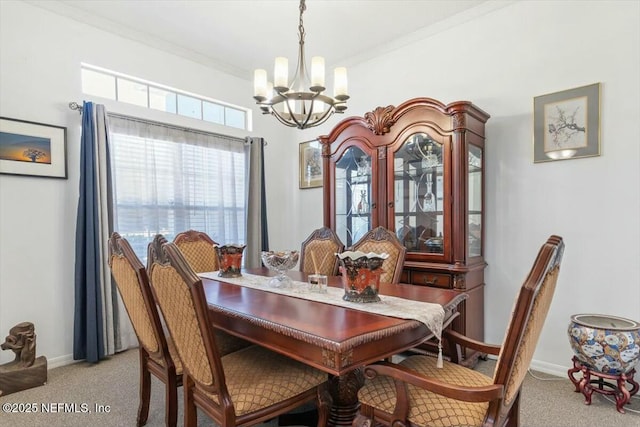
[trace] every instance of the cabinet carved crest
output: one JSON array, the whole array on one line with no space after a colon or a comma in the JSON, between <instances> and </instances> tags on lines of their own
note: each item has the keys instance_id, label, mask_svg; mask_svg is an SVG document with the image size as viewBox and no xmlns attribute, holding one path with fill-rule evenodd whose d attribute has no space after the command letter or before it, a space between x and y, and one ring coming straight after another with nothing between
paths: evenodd
<instances>
[{"instance_id":1,"label":"cabinet carved crest","mask_svg":"<svg viewBox=\"0 0 640 427\"><path fill-rule=\"evenodd\" d=\"M384 107L378 107L371 112L365 113L364 117L367 127L376 135L383 135L389 132L391 127L395 124L395 120L392 118L392 114L395 107L392 105Z\"/></svg>"}]
</instances>

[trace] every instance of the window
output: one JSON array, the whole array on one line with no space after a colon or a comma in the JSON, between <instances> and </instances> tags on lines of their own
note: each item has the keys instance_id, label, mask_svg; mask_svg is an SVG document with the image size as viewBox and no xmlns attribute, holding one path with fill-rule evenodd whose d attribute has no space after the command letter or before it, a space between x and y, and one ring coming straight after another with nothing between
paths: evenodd
<instances>
[{"instance_id":1,"label":"window","mask_svg":"<svg viewBox=\"0 0 640 427\"><path fill-rule=\"evenodd\" d=\"M249 129L249 109L237 107L207 99L196 95L191 95L179 90L166 87L158 84L89 65L83 63L81 71L83 93L127 103L210 122L239 129Z\"/></svg>"},{"instance_id":2,"label":"window","mask_svg":"<svg viewBox=\"0 0 640 427\"><path fill-rule=\"evenodd\" d=\"M200 132L110 114L111 145L111 168L113 172L114 229L128 240L139 257L146 263L147 244L160 232L171 242L177 233L191 229L202 230L218 243L246 243L246 217L247 183L245 179L248 152L242 139Z\"/></svg>"}]
</instances>

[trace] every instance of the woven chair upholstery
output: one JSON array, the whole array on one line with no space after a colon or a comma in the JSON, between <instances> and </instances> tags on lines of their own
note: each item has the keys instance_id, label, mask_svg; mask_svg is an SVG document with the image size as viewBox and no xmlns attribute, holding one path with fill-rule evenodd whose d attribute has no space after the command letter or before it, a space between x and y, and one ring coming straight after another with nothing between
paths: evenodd
<instances>
[{"instance_id":1,"label":"woven chair upholstery","mask_svg":"<svg viewBox=\"0 0 640 427\"><path fill-rule=\"evenodd\" d=\"M350 249L356 251L380 253L386 253L390 255L383 263L381 267L383 271L379 280L384 283L399 283L406 254L406 249L402 244L394 233L383 227L378 227L368 232L357 242Z\"/></svg>"},{"instance_id":2,"label":"woven chair upholstery","mask_svg":"<svg viewBox=\"0 0 640 427\"><path fill-rule=\"evenodd\" d=\"M344 251L344 245L334 231L327 227L323 227L313 231L309 237L301 245L300 271L311 274L323 274L328 276L337 275L339 262L335 254L340 253Z\"/></svg>"},{"instance_id":3,"label":"woven chair upholstery","mask_svg":"<svg viewBox=\"0 0 640 427\"><path fill-rule=\"evenodd\" d=\"M221 426L252 425L275 417L305 403L316 401L318 405L319 419L318 425L324 425L328 417L328 393L326 389L327 374L323 372L258 346L251 346L221 357L210 319L202 282L191 268L175 245L157 236L150 245L149 253L153 253L154 258L149 272L153 290L185 368L185 425L197 425L197 406Z\"/></svg>"},{"instance_id":4,"label":"woven chair upholstery","mask_svg":"<svg viewBox=\"0 0 640 427\"><path fill-rule=\"evenodd\" d=\"M216 271L220 269L216 253L214 247L218 244L209 237L206 233L194 230L189 230L176 235L174 242L180 250L191 267L196 273Z\"/></svg>"},{"instance_id":5,"label":"woven chair upholstery","mask_svg":"<svg viewBox=\"0 0 640 427\"><path fill-rule=\"evenodd\" d=\"M109 241L109 263L111 272L124 304L139 342L141 379L140 386L140 394L141 398L138 412L137 425L141 426L145 424L147 419L150 401L150 374L152 373L165 384L167 400L166 405L166 425L175 426L177 422L177 387L182 384L182 364L177 354L173 342L169 337L165 336L153 296L150 288L146 270L126 240L117 233L113 233Z\"/></svg>"},{"instance_id":6,"label":"woven chair upholstery","mask_svg":"<svg viewBox=\"0 0 640 427\"><path fill-rule=\"evenodd\" d=\"M215 249L217 243L204 232L193 230L189 230L177 234L173 241L182 253L185 259L194 272L198 273L216 271L220 268L217 255ZM215 330L215 335L221 356L249 346L249 342L219 330Z\"/></svg>"},{"instance_id":7,"label":"woven chair upholstery","mask_svg":"<svg viewBox=\"0 0 640 427\"><path fill-rule=\"evenodd\" d=\"M474 426L481 425L488 407L488 402L466 402L449 398L409 385L410 405L408 419L413 425L422 426ZM492 378L454 363L447 363L444 368L436 368L436 357L409 357L399 364L419 374L450 384L469 387L474 386L484 386L493 384ZM360 391L359 400L363 403L385 412L392 413L396 405L396 393L393 379L386 376L378 376L372 380Z\"/></svg>"},{"instance_id":8,"label":"woven chair upholstery","mask_svg":"<svg viewBox=\"0 0 640 427\"><path fill-rule=\"evenodd\" d=\"M463 347L468 347L499 356L493 378L458 364L445 361L443 368L436 368L436 358L421 355L411 356L396 365L384 362L365 367L366 384L358 393L361 406L353 426L401 423L408 426L432 426L436 427L455 426L518 425L520 391L554 294L564 247L563 239L552 235L541 248L529 274L519 291L502 346L494 346L467 340L463 336L452 331L444 331L444 335L448 340L460 342Z\"/></svg>"},{"instance_id":9,"label":"woven chair upholstery","mask_svg":"<svg viewBox=\"0 0 640 427\"><path fill-rule=\"evenodd\" d=\"M257 411L280 402L294 397L326 381L327 375L293 360L256 345L255 347L238 351L221 358L225 374L227 387L235 408L237 416ZM207 393L208 397L219 404L217 395ZM259 378L259 383L255 380Z\"/></svg>"}]
</instances>

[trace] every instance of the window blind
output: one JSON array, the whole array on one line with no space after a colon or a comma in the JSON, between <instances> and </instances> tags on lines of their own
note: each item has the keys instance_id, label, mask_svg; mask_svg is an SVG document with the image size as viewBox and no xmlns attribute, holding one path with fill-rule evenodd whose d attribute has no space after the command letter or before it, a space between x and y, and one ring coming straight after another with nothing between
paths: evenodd
<instances>
[{"instance_id":1,"label":"window blind","mask_svg":"<svg viewBox=\"0 0 640 427\"><path fill-rule=\"evenodd\" d=\"M246 220L247 196L246 167L248 163L248 148L241 139L110 114L109 119L114 201L114 229L128 240L139 257L146 263L147 245L158 232L170 241L180 232L192 229L206 232L217 243L246 243Z\"/></svg>"}]
</instances>

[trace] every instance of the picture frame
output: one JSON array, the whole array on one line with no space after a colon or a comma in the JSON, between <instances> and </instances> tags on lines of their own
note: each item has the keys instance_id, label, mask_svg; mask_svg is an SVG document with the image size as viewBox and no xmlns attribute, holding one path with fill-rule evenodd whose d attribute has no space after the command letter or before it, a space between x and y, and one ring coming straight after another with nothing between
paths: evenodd
<instances>
[{"instance_id":1,"label":"picture frame","mask_svg":"<svg viewBox=\"0 0 640 427\"><path fill-rule=\"evenodd\" d=\"M39 177L67 179L66 127L9 118L0 117L0 174L6 174Z\"/></svg>"},{"instance_id":2,"label":"picture frame","mask_svg":"<svg viewBox=\"0 0 640 427\"><path fill-rule=\"evenodd\" d=\"M534 163L596 156L600 156L600 82L589 85L534 97Z\"/></svg>"},{"instance_id":3,"label":"picture frame","mask_svg":"<svg viewBox=\"0 0 640 427\"><path fill-rule=\"evenodd\" d=\"M323 167L321 145L318 139L299 143L299 188L302 189L322 187L323 183Z\"/></svg>"}]
</instances>

